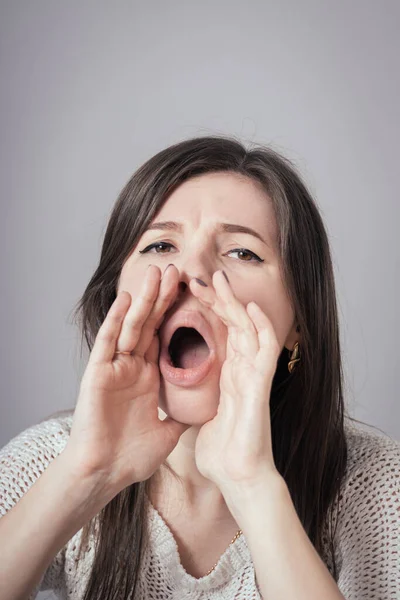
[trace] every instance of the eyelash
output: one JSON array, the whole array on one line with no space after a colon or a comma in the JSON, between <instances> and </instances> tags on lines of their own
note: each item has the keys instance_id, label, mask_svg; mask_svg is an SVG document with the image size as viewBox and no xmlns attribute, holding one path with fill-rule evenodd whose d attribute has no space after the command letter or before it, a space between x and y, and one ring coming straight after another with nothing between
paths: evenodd
<instances>
[{"instance_id":1,"label":"eyelash","mask_svg":"<svg viewBox=\"0 0 400 600\"><path fill-rule=\"evenodd\" d=\"M255 262L261 263L265 261L259 257L254 253L244 248L238 248L231 250L226 254L229 254L233 252L243 252L252 256L257 261ZM172 247L173 245L166 242L157 242L152 244L148 246L143 250L138 252L141 254L147 253L149 250L157 246ZM242 260L239 262L254 262L252 261ZM163 253L157 253L156 251L156 254L165 254ZM167 254L169 253L164 253Z\"/></svg>"}]
</instances>

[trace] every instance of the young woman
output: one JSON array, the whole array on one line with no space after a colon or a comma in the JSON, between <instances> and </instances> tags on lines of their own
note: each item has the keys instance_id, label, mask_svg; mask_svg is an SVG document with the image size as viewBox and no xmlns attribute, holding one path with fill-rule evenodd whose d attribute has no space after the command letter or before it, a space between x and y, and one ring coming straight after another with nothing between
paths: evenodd
<instances>
[{"instance_id":1,"label":"young woman","mask_svg":"<svg viewBox=\"0 0 400 600\"><path fill-rule=\"evenodd\" d=\"M360 427L346 414L334 277L327 235L315 202L290 161L267 147L246 148L233 138L213 136L187 140L161 151L139 168L123 189L112 211L98 266L75 310L90 353L75 410L54 416L22 432L1 450L0 529L0 597L5 600L33 597L39 589L53 589L62 598L92 600L131 599L247 599L346 600L399 598L400 591L400 442Z\"/></svg>"}]
</instances>

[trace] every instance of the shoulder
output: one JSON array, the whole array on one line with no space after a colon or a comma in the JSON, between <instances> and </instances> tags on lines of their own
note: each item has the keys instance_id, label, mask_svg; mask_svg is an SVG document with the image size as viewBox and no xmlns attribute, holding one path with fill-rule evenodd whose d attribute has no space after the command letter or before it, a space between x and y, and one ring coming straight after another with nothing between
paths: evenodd
<instances>
[{"instance_id":1,"label":"shoulder","mask_svg":"<svg viewBox=\"0 0 400 600\"><path fill-rule=\"evenodd\" d=\"M52 460L61 453L68 441L71 429L73 416L73 410L68 410L51 415L42 421L27 428L11 439L5 446L0 449L0 518L6 514L25 494L45 470ZM52 560L41 580L36 587L29 600L33 600L39 591L62 588L64 580L65 547Z\"/></svg>"},{"instance_id":2,"label":"shoulder","mask_svg":"<svg viewBox=\"0 0 400 600\"><path fill-rule=\"evenodd\" d=\"M5 514L26 492L52 461L64 449L69 437L72 425L73 411L69 410L51 416L42 421L27 428L11 439L5 446L0 449L0 516Z\"/></svg>"},{"instance_id":3,"label":"shoulder","mask_svg":"<svg viewBox=\"0 0 400 600\"><path fill-rule=\"evenodd\" d=\"M348 451L346 474L345 479L347 495L361 493L371 488L382 488L400 487L400 442L379 430L359 425L352 421L348 420L345 427Z\"/></svg>"},{"instance_id":4,"label":"shoulder","mask_svg":"<svg viewBox=\"0 0 400 600\"><path fill-rule=\"evenodd\" d=\"M338 498L334 499L338 518L338 538L347 538L369 527L371 523L378 518L391 520L393 526L400 525L400 442L381 431L369 426L362 426L355 422L345 419L345 432L347 443L347 463Z\"/></svg>"},{"instance_id":5,"label":"shoulder","mask_svg":"<svg viewBox=\"0 0 400 600\"><path fill-rule=\"evenodd\" d=\"M339 517L336 542L336 551L339 567L339 587L346 598L367 597L372 600L391 597L393 593L400 594L400 576L398 566L398 551L400 540L400 443L383 432L363 427L349 422L346 426L346 436L348 444L348 456L346 472L340 496Z\"/></svg>"}]
</instances>

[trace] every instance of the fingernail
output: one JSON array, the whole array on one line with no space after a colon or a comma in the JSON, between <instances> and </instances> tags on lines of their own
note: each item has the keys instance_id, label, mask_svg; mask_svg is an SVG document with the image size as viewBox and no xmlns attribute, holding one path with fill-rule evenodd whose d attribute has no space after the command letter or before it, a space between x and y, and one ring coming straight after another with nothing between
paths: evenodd
<instances>
[{"instance_id":1,"label":"fingernail","mask_svg":"<svg viewBox=\"0 0 400 600\"><path fill-rule=\"evenodd\" d=\"M222 271L223 274L228 283L229 283L229 281L228 277L225 272L226 271Z\"/></svg>"},{"instance_id":2,"label":"fingernail","mask_svg":"<svg viewBox=\"0 0 400 600\"><path fill-rule=\"evenodd\" d=\"M165 270L166 271L169 267L173 265L173 263L172 263L168 264L168 265Z\"/></svg>"},{"instance_id":3,"label":"fingernail","mask_svg":"<svg viewBox=\"0 0 400 600\"><path fill-rule=\"evenodd\" d=\"M209 287L208 286L205 282L198 278L195 278L196 281L201 285L205 287Z\"/></svg>"}]
</instances>

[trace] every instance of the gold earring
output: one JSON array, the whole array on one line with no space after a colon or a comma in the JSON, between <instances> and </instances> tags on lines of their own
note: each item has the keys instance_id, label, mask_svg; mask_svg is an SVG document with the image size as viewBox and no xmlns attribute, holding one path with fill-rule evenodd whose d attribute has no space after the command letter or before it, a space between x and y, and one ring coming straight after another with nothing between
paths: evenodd
<instances>
[{"instance_id":1,"label":"gold earring","mask_svg":"<svg viewBox=\"0 0 400 600\"><path fill-rule=\"evenodd\" d=\"M288 369L291 374L293 370L294 370L295 366L300 360L299 346L299 342L296 342L293 349L288 365Z\"/></svg>"}]
</instances>

